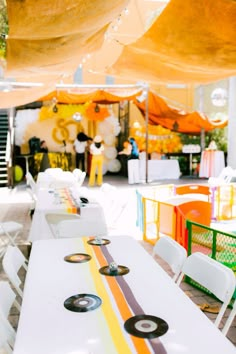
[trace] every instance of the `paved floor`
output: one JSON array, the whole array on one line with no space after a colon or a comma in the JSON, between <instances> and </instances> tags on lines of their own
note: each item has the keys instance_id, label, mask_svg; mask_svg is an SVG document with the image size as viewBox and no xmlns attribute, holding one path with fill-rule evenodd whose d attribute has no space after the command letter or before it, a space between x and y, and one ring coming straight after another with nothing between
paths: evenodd
<instances>
[{"instance_id":1,"label":"paved floor","mask_svg":"<svg viewBox=\"0 0 236 354\"><path fill-rule=\"evenodd\" d=\"M168 183L180 184L193 183L206 183L206 180L197 180L185 179L162 181L158 181L158 183L149 184L127 185L127 178L118 176L104 176L104 184L109 184L115 186L118 191L119 199L117 206L121 211L109 222L109 234L116 236L123 234L128 234L137 239L147 251L151 254L153 246L148 243L143 241L141 232L136 226L136 188L147 188ZM24 254L28 257L28 245L27 238L30 230L31 220L29 211L32 203L31 197L27 190L25 183L20 183L14 189L0 188L0 221L14 220L23 224L23 231L17 241ZM183 282L181 287L192 300L197 304L201 304L206 303L212 306L219 305L216 300L188 284ZM236 318L227 335L228 339L236 345ZM16 310L13 310L10 317L10 320L15 328L17 329L19 315ZM156 260L170 275L171 272L167 265L160 259L156 258ZM220 327L221 329L231 309L227 309L226 313ZM0 279L7 279L0 265ZM216 314L206 313L210 320L214 321ZM99 187L93 187L94 194L99 193ZM20 274L23 282L25 275L23 269ZM87 186L87 180L85 180L85 186Z\"/></svg>"}]
</instances>

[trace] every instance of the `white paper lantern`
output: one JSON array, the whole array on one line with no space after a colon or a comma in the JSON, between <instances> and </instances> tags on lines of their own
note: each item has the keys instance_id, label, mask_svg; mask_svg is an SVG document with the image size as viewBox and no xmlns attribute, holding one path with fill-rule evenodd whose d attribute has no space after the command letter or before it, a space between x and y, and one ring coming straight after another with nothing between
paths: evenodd
<instances>
[{"instance_id":1,"label":"white paper lantern","mask_svg":"<svg viewBox=\"0 0 236 354\"><path fill-rule=\"evenodd\" d=\"M114 147L106 147L104 151L104 154L107 159L112 160L116 158L117 154L117 149Z\"/></svg>"},{"instance_id":2,"label":"white paper lantern","mask_svg":"<svg viewBox=\"0 0 236 354\"><path fill-rule=\"evenodd\" d=\"M119 160L115 159L114 159L110 161L109 160L108 167L108 171L111 172L119 172L121 168L121 164Z\"/></svg>"}]
</instances>

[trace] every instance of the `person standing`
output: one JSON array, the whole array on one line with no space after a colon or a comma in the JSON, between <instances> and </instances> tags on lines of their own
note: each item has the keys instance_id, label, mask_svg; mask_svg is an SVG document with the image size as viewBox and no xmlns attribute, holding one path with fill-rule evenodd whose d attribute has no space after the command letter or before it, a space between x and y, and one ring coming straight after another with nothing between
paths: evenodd
<instances>
[{"instance_id":1,"label":"person standing","mask_svg":"<svg viewBox=\"0 0 236 354\"><path fill-rule=\"evenodd\" d=\"M128 182L129 184L140 183L139 164L139 150L136 142L134 138L130 137L129 140L130 145L131 143L131 152L129 156L128 157Z\"/></svg>"},{"instance_id":2,"label":"person standing","mask_svg":"<svg viewBox=\"0 0 236 354\"><path fill-rule=\"evenodd\" d=\"M76 140L75 140L73 145L75 153L76 153L76 160L75 162L76 168L81 168L82 171L85 171L85 155L86 149L88 145L88 140L92 140L92 138L88 137L85 133L81 132L79 133L78 134Z\"/></svg>"},{"instance_id":3,"label":"person standing","mask_svg":"<svg viewBox=\"0 0 236 354\"><path fill-rule=\"evenodd\" d=\"M103 158L104 160L103 154L104 150L104 146L102 143L102 138L100 135L96 135L94 138L93 142L90 146L90 152L92 156L91 162L91 166L89 180L89 186L94 186L96 177L97 174L97 185L101 187L103 180L103 169L102 171L103 165Z\"/></svg>"}]
</instances>

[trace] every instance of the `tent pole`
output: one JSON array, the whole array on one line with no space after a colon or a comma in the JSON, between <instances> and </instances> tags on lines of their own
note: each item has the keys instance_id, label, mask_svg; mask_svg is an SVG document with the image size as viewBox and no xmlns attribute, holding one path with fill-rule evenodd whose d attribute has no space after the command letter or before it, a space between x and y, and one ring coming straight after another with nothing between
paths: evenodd
<instances>
[{"instance_id":1,"label":"tent pole","mask_svg":"<svg viewBox=\"0 0 236 354\"><path fill-rule=\"evenodd\" d=\"M148 130L149 112L149 89L148 85L146 85L145 90L146 99L145 102L145 117L146 135L146 160L145 169L146 167L145 180L147 184L148 182L148 141L149 139L148 134Z\"/></svg>"}]
</instances>

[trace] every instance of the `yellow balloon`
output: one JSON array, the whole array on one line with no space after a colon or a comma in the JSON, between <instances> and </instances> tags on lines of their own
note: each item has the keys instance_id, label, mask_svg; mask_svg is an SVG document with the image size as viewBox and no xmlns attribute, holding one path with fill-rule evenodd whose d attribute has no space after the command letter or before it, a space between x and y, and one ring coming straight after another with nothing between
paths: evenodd
<instances>
[{"instance_id":1,"label":"yellow balloon","mask_svg":"<svg viewBox=\"0 0 236 354\"><path fill-rule=\"evenodd\" d=\"M22 180L23 176L23 172L22 168L18 165L17 164L14 168L14 179L16 182L20 182Z\"/></svg>"}]
</instances>

